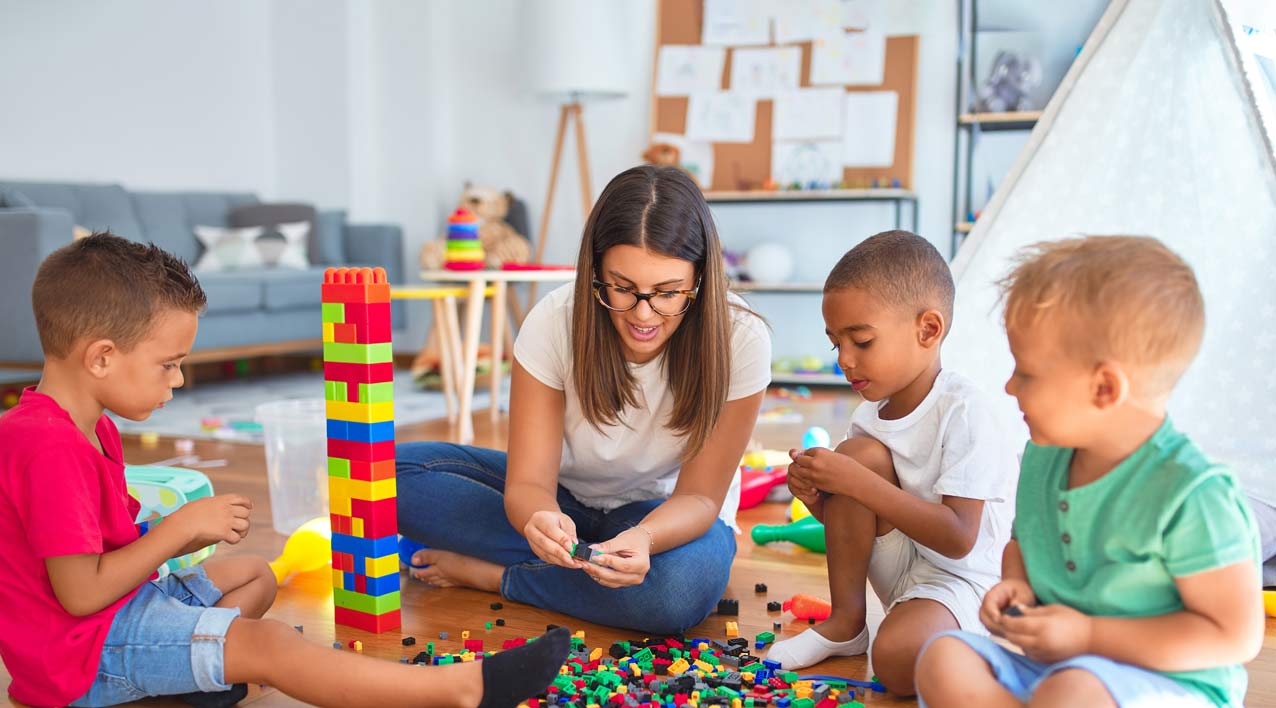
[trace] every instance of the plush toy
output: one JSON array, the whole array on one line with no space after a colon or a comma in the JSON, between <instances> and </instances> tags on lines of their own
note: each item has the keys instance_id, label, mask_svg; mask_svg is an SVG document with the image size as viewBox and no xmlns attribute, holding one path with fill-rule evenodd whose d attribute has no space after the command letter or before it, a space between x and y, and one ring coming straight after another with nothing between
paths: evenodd
<instances>
[{"instance_id":1,"label":"plush toy","mask_svg":"<svg viewBox=\"0 0 1276 708\"><path fill-rule=\"evenodd\" d=\"M512 194L492 188L478 187L467 184L457 206L475 214L479 220L478 233L486 258L486 266L499 269L504 262L523 263L529 260L531 253L529 240L511 225L512 217L511 211L517 202ZM440 238L425 244L420 251L420 264L423 269L432 270L442 269L446 260L446 234Z\"/></svg>"},{"instance_id":2,"label":"plush toy","mask_svg":"<svg viewBox=\"0 0 1276 708\"><path fill-rule=\"evenodd\" d=\"M977 89L974 109L978 112L998 112L1032 110L1029 94L1042 83L1042 69L1040 63L1035 59L1024 57L1005 51L999 51L995 56L993 65L985 82Z\"/></svg>"},{"instance_id":3,"label":"plush toy","mask_svg":"<svg viewBox=\"0 0 1276 708\"><path fill-rule=\"evenodd\" d=\"M681 150L675 145L668 143L652 143L642 155L642 159L648 164L677 167L685 172L699 185L696 175L681 165Z\"/></svg>"}]
</instances>

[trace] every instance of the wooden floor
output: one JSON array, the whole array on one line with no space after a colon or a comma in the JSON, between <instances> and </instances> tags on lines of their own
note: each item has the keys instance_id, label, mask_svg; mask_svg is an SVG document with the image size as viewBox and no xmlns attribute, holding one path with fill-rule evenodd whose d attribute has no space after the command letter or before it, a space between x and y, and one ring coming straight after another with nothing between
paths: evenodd
<instances>
[{"instance_id":1,"label":"wooden floor","mask_svg":"<svg viewBox=\"0 0 1276 708\"><path fill-rule=\"evenodd\" d=\"M497 596L464 589L432 589L404 576L402 596L404 630L379 636L333 626L330 581L326 572L294 577L281 591L269 616L292 625L303 625L306 638L321 644L358 639L364 643L364 653L393 661L416 654L400 644L402 636L415 635L420 643L433 640L444 651L460 651L460 630L468 629L490 646L509 638L540 634L549 622L585 630L589 646L608 646L612 641L632 638L634 633L585 623L560 615L505 600L501 611L488 608ZM827 597L824 557L784 544L756 548L749 539L746 531L756 523L783 523L784 505L772 503L742 512L739 519L747 534L738 537L739 549L726 595L740 600L739 630L745 636L771 630L775 617L765 611L766 602L801 592ZM219 547L217 554L253 553L273 558L281 549L285 539L272 531L263 453L260 445L199 441L194 452L206 460L226 459L228 466L206 470L218 492L239 492L254 498L253 531L240 547ZM785 448L794 445L808 425L822 425L837 435L846 425L854 398L819 392L811 401L782 403L805 416L801 423L760 423L755 437L767 447ZM1250 667L1251 685L1247 705L1276 707L1276 623L1269 619L1264 651ZM144 464L175 456L173 441L165 440L149 448L133 437L124 440L125 459L132 464ZM831 660L810 672L865 679L872 675L866 657ZM492 425L485 410L475 414L476 444L504 448L508 419ZM455 439L456 430L442 421L411 426L399 431L399 441ZM261 708L299 704L273 689L253 686L245 702ZM724 619L713 615L688 635L724 638ZM916 706L916 702L882 694L871 694L863 701L870 706ZM807 625L784 614L780 638L801 632ZM883 613L870 592L869 624L873 632ZM508 624L486 632L483 624L500 616ZM152 706L182 706L176 701L157 699L143 703ZM8 672L0 665L0 691L11 683ZM765 581L769 589L765 596L754 593L754 584ZM449 632L450 640L439 642L438 633Z\"/></svg>"}]
</instances>

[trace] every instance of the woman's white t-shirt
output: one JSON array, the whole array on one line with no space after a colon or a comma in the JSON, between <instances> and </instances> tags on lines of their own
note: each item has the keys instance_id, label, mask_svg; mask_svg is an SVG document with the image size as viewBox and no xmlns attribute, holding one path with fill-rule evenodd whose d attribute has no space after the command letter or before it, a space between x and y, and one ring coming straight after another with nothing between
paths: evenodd
<instances>
[{"instance_id":1,"label":"woman's white t-shirt","mask_svg":"<svg viewBox=\"0 0 1276 708\"><path fill-rule=\"evenodd\" d=\"M565 392L564 440L558 482L584 504L595 509L610 510L632 502L668 498L674 489L685 441L666 427L675 400L663 369L663 353L647 363L628 365L638 387L638 407L621 413L618 424L597 429L584 418L571 373L573 364L571 330L574 284L569 283L552 291L533 307L521 328L514 346L514 356L525 370L548 387ZM728 401L744 398L764 390L770 382L771 340L766 324L755 315L732 309L731 366ZM738 470L718 516L733 528L739 501L739 475ZM730 294L731 302L745 304L738 296Z\"/></svg>"}]
</instances>

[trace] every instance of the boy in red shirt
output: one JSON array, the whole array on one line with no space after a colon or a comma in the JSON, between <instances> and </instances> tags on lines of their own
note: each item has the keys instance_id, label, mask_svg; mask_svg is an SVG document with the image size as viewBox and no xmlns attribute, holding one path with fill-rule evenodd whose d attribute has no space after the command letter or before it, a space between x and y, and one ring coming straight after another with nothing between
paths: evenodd
<instances>
[{"instance_id":1,"label":"boy in red shirt","mask_svg":"<svg viewBox=\"0 0 1276 708\"><path fill-rule=\"evenodd\" d=\"M543 640L475 662L429 669L382 661L312 644L284 623L261 618L274 599L275 582L264 559L245 555L215 558L157 581L153 570L168 559L217 542L236 544L248 534L251 502L238 494L219 495L189 503L139 539L134 521L140 505L126 493L120 437L105 409L132 420L144 420L182 385L180 365L193 343L205 295L186 264L160 249L105 234L96 234L55 251L40 267L33 289L33 307L45 358L42 377L0 421L0 567L7 569L0 587L0 656L13 678L9 694L28 705L106 706L156 695L230 691L233 684L265 683L312 704L348 707L362 705L510 706L547 686L563 662L570 642L566 629L557 629Z\"/></svg>"}]
</instances>

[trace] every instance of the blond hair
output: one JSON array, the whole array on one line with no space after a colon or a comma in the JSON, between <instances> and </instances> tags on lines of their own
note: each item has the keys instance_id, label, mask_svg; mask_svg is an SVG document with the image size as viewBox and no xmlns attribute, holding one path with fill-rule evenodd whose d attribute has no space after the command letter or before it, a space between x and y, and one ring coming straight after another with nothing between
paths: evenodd
<instances>
[{"instance_id":1,"label":"blond hair","mask_svg":"<svg viewBox=\"0 0 1276 708\"><path fill-rule=\"evenodd\" d=\"M1167 396L1199 350L1204 330L1204 302L1191 267L1156 238L1137 236L1091 236L1034 244L1022 250L1012 271L998 283L1005 303L1004 321L1007 329L1023 329L1046 321L1063 331L1062 344L1069 355L1091 364L1114 360L1128 367L1136 395L1157 398Z\"/></svg>"}]
</instances>

